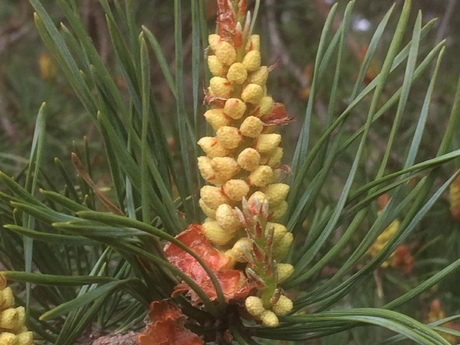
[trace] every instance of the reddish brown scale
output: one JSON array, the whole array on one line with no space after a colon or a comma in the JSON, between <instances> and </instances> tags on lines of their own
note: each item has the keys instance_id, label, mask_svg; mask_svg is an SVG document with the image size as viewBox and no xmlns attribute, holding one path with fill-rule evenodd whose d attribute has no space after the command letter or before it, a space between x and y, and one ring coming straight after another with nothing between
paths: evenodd
<instances>
[{"instance_id":1,"label":"reddish brown scale","mask_svg":"<svg viewBox=\"0 0 460 345\"><path fill-rule=\"evenodd\" d=\"M264 234L262 227L260 223L257 223L254 228L255 234L255 235L257 238L261 238Z\"/></svg>"},{"instance_id":2,"label":"reddish brown scale","mask_svg":"<svg viewBox=\"0 0 460 345\"><path fill-rule=\"evenodd\" d=\"M241 16L245 16L247 11L247 0L241 0L238 5L238 10L239 10L238 14Z\"/></svg>"},{"instance_id":3,"label":"reddish brown scale","mask_svg":"<svg viewBox=\"0 0 460 345\"><path fill-rule=\"evenodd\" d=\"M265 126L269 126L276 125L276 126L285 125L293 121L293 117L288 117L287 112L283 103L275 102L273 106L271 114L263 117L261 119L263 122Z\"/></svg>"},{"instance_id":4,"label":"reddish brown scale","mask_svg":"<svg viewBox=\"0 0 460 345\"><path fill-rule=\"evenodd\" d=\"M286 165L280 165L278 168L282 171L287 175L290 175L291 174L291 170L290 166Z\"/></svg>"},{"instance_id":5,"label":"reddish brown scale","mask_svg":"<svg viewBox=\"0 0 460 345\"><path fill-rule=\"evenodd\" d=\"M218 108L223 108L227 99L227 98L212 96L209 95L205 89L204 105L205 104L211 107L212 106L214 106Z\"/></svg>"},{"instance_id":6,"label":"reddish brown scale","mask_svg":"<svg viewBox=\"0 0 460 345\"><path fill-rule=\"evenodd\" d=\"M252 247L253 251L253 254L256 260L259 262L265 261L265 254L263 250L254 242Z\"/></svg>"},{"instance_id":7,"label":"reddish brown scale","mask_svg":"<svg viewBox=\"0 0 460 345\"><path fill-rule=\"evenodd\" d=\"M219 30L219 34L222 40L233 40L233 35L236 29L236 18L231 5L230 0L218 0L218 12L217 21Z\"/></svg>"}]
</instances>

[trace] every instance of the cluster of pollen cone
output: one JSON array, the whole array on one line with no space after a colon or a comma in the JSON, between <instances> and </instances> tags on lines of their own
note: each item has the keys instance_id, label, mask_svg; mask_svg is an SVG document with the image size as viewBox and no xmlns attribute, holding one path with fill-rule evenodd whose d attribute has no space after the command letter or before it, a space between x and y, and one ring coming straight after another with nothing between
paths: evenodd
<instances>
[{"instance_id":1,"label":"cluster of pollen cone","mask_svg":"<svg viewBox=\"0 0 460 345\"><path fill-rule=\"evenodd\" d=\"M4 276L0 273L0 345L29 345L33 344L33 336L32 332L28 331L25 325L26 316L24 307L14 307L15 301L11 288L7 286L7 282Z\"/></svg>"},{"instance_id":2,"label":"cluster of pollen cone","mask_svg":"<svg viewBox=\"0 0 460 345\"><path fill-rule=\"evenodd\" d=\"M244 271L247 277L258 284L258 293L246 299L246 309L255 318L267 326L278 326L278 315L284 315L292 309L292 303L277 286L293 273L293 266L282 262L293 241L292 234L279 222L287 210L286 198L290 186L280 182L289 168L281 164L283 152L281 135L276 132L276 126L290 122L283 105L275 102L267 92L266 83L271 68L261 65L260 36L248 34L248 19L243 29L237 18L239 14L235 11L232 17L227 14L223 20L219 21L219 34L211 34L208 39L207 63L213 76L210 80L205 99L208 109L203 115L214 131L214 135L201 138L198 143L205 154L198 158L198 166L202 176L208 183L200 191L200 206L207 217L202 226L205 235L216 247L230 257L233 266Z\"/></svg>"}]
</instances>

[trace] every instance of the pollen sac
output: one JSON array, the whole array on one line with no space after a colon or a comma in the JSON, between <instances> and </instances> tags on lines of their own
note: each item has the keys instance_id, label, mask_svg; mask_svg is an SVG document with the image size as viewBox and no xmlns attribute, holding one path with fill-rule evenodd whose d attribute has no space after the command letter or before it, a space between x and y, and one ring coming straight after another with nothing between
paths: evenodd
<instances>
[{"instance_id":1,"label":"pollen sac","mask_svg":"<svg viewBox=\"0 0 460 345\"><path fill-rule=\"evenodd\" d=\"M260 155L258 151L252 148L246 148L239 154L237 158L237 162L242 169L249 171L253 171L259 167L260 163Z\"/></svg>"},{"instance_id":2,"label":"pollen sac","mask_svg":"<svg viewBox=\"0 0 460 345\"><path fill-rule=\"evenodd\" d=\"M275 245L279 245L277 244L284 238L287 233L287 228L282 224L268 222L265 231L265 233L267 236L271 228L273 229L273 241Z\"/></svg>"},{"instance_id":3,"label":"pollen sac","mask_svg":"<svg viewBox=\"0 0 460 345\"><path fill-rule=\"evenodd\" d=\"M212 181L216 179L215 173L212 164L212 159L206 156L201 156L197 158L198 167L201 174L204 180L212 182Z\"/></svg>"},{"instance_id":4,"label":"pollen sac","mask_svg":"<svg viewBox=\"0 0 460 345\"><path fill-rule=\"evenodd\" d=\"M286 199L288 193L290 188L289 185L281 183L275 183L267 186L263 191L265 194L268 200L271 207L274 207L278 205L283 201Z\"/></svg>"},{"instance_id":5,"label":"pollen sac","mask_svg":"<svg viewBox=\"0 0 460 345\"><path fill-rule=\"evenodd\" d=\"M233 91L233 87L231 82L230 82L225 78L224 78L216 76L210 79L210 90L215 97L228 98L230 97Z\"/></svg>"},{"instance_id":6,"label":"pollen sac","mask_svg":"<svg viewBox=\"0 0 460 345\"><path fill-rule=\"evenodd\" d=\"M260 101L264 95L264 93L263 89L260 85L254 84L253 83L247 85L242 92L241 97L245 102L255 105L259 104Z\"/></svg>"},{"instance_id":7,"label":"pollen sac","mask_svg":"<svg viewBox=\"0 0 460 345\"><path fill-rule=\"evenodd\" d=\"M293 236L291 232L286 232L284 236L278 241L277 240L276 244L273 249L273 253L272 254L274 259L278 261L282 260L287 254L290 248L293 241Z\"/></svg>"},{"instance_id":8,"label":"pollen sac","mask_svg":"<svg viewBox=\"0 0 460 345\"><path fill-rule=\"evenodd\" d=\"M216 34L212 34L208 36L208 42L210 46L210 47L215 53L215 49L216 50L220 40L220 36Z\"/></svg>"},{"instance_id":9,"label":"pollen sac","mask_svg":"<svg viewBox=\"0 0 460 345\"><path fill-rule=\"evenodd\" d=\"M250 185L258 187L264 187L269 184L272 178L273 172L272 168L268 166L264 165L261 165L255 170L251 173L249 177L249 181Z\"/></svg>"},{"instance_id":10,"label":"pollen sac","mask_svg":"<svg viewBox=\"0 0 460 345\"><path fill-rule=\"evenodd\" d=\"M16 337L17 341L16 345L33 345L33 333L30 331L21 331L21 333L17 334Z\"/></svg>"},{"instance_id":11,"label":"pollen sac","mask_svg":"<svg viewBox=\"0 0 460 345\"><path fill-rule=\"evenodd\" d=\"M274 312L269 310L265 310L260 316L260 319L262 323L265 327L277 327L279 324L279 320L275 313Z\"/></svg>"},{"instance_id":12,"label":"pollen sac","mask_svg":"<svg viewBox=\"0 0 460 345\"><path fill-rule=\"evenodd\" d=\"M234 233L225 230L220 227L216 221L208 221L210 222L205 222L203 225L203 231L206 237L214 244L219 246L223 246L225 245L233 239L234 235Z\"/></svg>"},{"instance_id":13,"label":"pollen sac","mask_svg":"<svg viewBox=\"0 0 460 345\"><path fill-rule=\"evenodd\" d=\"M225 126L229 124L231 120L226 116L224 114L223 109L211 109L207 111L206 111L204 115L204 118L205 116L207 122L213 127L213 129L217 131L220 127Z\"/></svg>"},{"instance_id":14,"label":"pollen sac","mask_svg":"<svg viewBox=\"0 0 460 345\"><path fill-rule=\"evenodd\" d=\"M449 196L450 208L453 219L458 220L460 220L460 177L457 177L451 184L449 188Z\"/></svg>"},{"instance_id":15,"label":"pollen sac","mask_svg":"<svg viewBox=\"0 0 460 345\"><path fill-rule=\"evenodd\" d=\"M209 69L214 76L225 77L225 76L227 72L227 68L222 64L220 62L215 55L209 55L207 60Z\"/></svg>"},{"instance_id":16,"label":"pollen sac","mask_svg":"<svg viewBox=\"0 0 460 345\"><path fill-rule=\"evenodd\" d=\"M249 197L248 202L248 207L250 210L255 208L255 205L260 204L258 205L262 205L266 199L266 198L265 194L259 191L256 191Z\"/></svg>"},{"instance_id":17,"label":"pollen sac","mask_svg":"<svg viewBox=\"0 0 460 345\"><path fill-rule=\"evenodd\" d=\"M223 183L234 177L240 170L240 167L234 159L230 157L217 157L212 159L211 164L215 174L218 183Z\"/></svg>"},{"instance_id":18,"label":"pollen sac","mask_svg":"<svg viewBox=\"0 0 460 345\"><path fill-rule=\"evenodd\" d=\"M247 52L254 50L260 51L260 36L258 35L251 35L249 39L246 47L246 51L249 51Z\"/></svg>"},{"instance_id":19,"label":"pollen sac","mask_svg":"<svg viewBox=\"0 0 460 345\"><path fill-rule=\"evenodd\" d=\"M201 198L206 205L212 209L216 210L219 205L222 204L231 204L230 200L226 195L221 192L220 188L214 186L210 186L206 185L201 188L200 193Z\"/></svg>"},{"instance_id":20,"label":"pollen sac","mask_svg":"<svg viewBox=\"0 0 460 345\"><path fill-rule=\"evenodd\" d=\"M268 153L272 151L281 144L281 135L276 133L272 133L270 134L262 134L258 137L256 145L256 150L261 153Z\"/></svg>"},{"instance_id":21,"label":"pollen sac","mask_svg":"<svg viewBox=\"0 0 460 345\"><path fill-rule=\"evenodd\" d=\"M209 158L222 157L227 156L230 152L229 150L225 148L220 144L216 138L212 137L202 137L198 142L198 144L207 155Z\"/></svg>"},{"instance_id":22,"label":"pollen sac","mask_svg":"<svg viewBox=\"0 0 460 345\"><path fill-rule=\"evenodd\" d=\"M215 219L215 215L216 209L213 209L206 204L202 199L199 199L199 205L202 210L205 214L207 216L210 218Z\"/></svg>"},{"instance_id":23,"label":"pollen sac","mask_svg":"<svg viewBox=\"0 0 460 345\"><path fill-rule=\"evenodd\" d=\"M273 175L271 183L279 183L281 179L283 172L281 168L275 168L277 169L273 169Z\"/></svg>"},{"instance_id":24,"label":"pollen sac","mask_svg":"<svg viewBox=\"0 0 460 345\"><path fill-rule=\"evenodd\" d=\"M284 201L277 205L270 210L271 212L271 221L276 222L281 220L284 215L287 211L288 207L288 205L286 201Z\"/></svg>"},{"instance_id":25,"label":"pollen sac","mask_svg":"<svg viewBox=\"0 0 460 345\"><path fill-rule=\"evenodd\" d=\"M246 252L251 252L251 246L252 246L251 242L247 237L243 237L236 241L231 250L231 254L235 261L242 263L247 262Z\"/></svg>"},{"instance_id":26,"label":"pollen sac","mask_svg":"<svg viewBox=\"0 0 460 345\"><path fill-rule=\"evenodd\" d=\"M247 310L249 314L256 317L260 316L266 309L264 308L262 299L258 297L254 296L250 296L246 298L245 303L246 310Z\"/></svg>"},{"instance_id":27,"label":"pollen sac","mask_svg":"<svg viewBox=\"0 0 460 345\"><path fill-rule=\"evenodd\" d=\"M260 68L261 64L261 56L260 51L256 50L251 50L245 55L243 59L242 64L246 67L247 71L251 72L255 71Z\"/></svg>"},{"instance_id":28,"label":"pollen sac","mask_svg":"<svg viewBox=\"0 0 460 345\"><path fill-rule=\"evenodd\" d=\"M231 65L228 70L227 74L227 78L230 82L238 84L243 84L247 78L247 71L245 67L242 63L236 62Z\"/></svg>"},{"instance_id":29,"label":"pollen sac","mask_svg":"<svg viewBox=\"0 0 460 345\"><path fill-rule=\"evenodd\" d=\"M263 129L263 122L258 118L254 116L248 116L243 122L240 127L240 133L244 136L251 138L257 138L261 133Z\"/></svg>"},{"instance_id":30,"label":"pollen sac","mask_svg":"<svg viewBox=\"0 0 460 345\"><path fill-rule=\"evenodd\" d=\"M271 96L265 96L260 100L259 107L259 112L261 116L270 114L272 110L273 106L273 100Z\"/></svg>"},{"instance_id":31,"label":"pollen sac","mask_svg":"<svg viewBox=\"0 0 460 345\"><path fill-rule=\"evenodd\" d=\"M10 287L7 287L0 291L0 309L7 309L13 307L15 302L14 296L12 291Z\"/></svg>"},{"instance_id":32,"label":"pollen sac","mask_svg":"<svg viewBox=\"0 0 460 345\"><path fill-rule=\"evenodd\" d=\"M283 295L281 295L278 300L272 307L272 311L277 315L283 316L290 312L293 308L293 304L292 300L287 297Z\"/></svg>"},{"instance_id":33,"label":"pollen sac","mask_svg":"<svg viewBox=\"0 0 460 345\"><path fill-rule=\"evenodd\" d=\"M217 179L223 182L230 180L234 176L240 171L240 167L234 159L230 157L217 157L212 159L211 164Z\"/></svg>"},{"instance_id":34,"label":"pollen sac","mask_svg":"<svg viewBox=\"0 0 460 345\"><path fill-rule=\"evenodd\" d=\"M261 66L261 67L252 73L248 79L249 82L252 83L257 84L261 86L265 86L267 81L269 72L267 66Z\"/></svg>"},{"instance_id":35,"label":"pollen sac","mask_svg":"<svg viewBox=\"0 0 460 345\"><path fill-rule=\"evenodd\" d=\"M232 44L226 41L225 41L220 40L217 44L216 48L214 49L213 49L215 54L220 62L224 65L230 66L231 64L235 62L236 58L236 51Z\"/></svg>"},{"instance_id":36,"label":"pollen sac","mask_svg":"<svg viewBox=\"0 0 460 345\"><path fill-rule=\"evenodd\" d=\"M229 126L221 126L217 131L216 135L219 142L224 148L229 149L234 149L238 147L243 139L237 128Z\"/></svg>"},{"instance_id":37,"label":"pollen sac","mask_svg":"<svg viewBox=\"0 0 460 345\"><path fill-rule=\"evenodd\" d=\"M246 182L246 181L239 179L229 179L223 186L223 190L224 194L232 200L235 201L241 201L243 197L245 197L249 191L249 186Z\"/></svg>"},{"instance_id":38,"label":"pollen sac","mask_svg":"<svg viewBox=\"0 0 460 345\"><path fill-rule=\"evenodd\" d=\"M235 210L231 206L227 204L221 204L217 209L215 214L217 214L215 218L219 226L226 231L233 233L239 230L242 226L237 215Z\"/></svg>"},{"instance_id":39,"label":"pollen sac","mask_svg":"<svg viewBox=\"0 0 460 345\"><path fill-rule=\"evenodd\" d=\"M20 307L16 308L9 308L4 310L0 312L0 327L4 329L11 330L22 327L23 323L21 324L20 316L18 311Z\"/></svg>"},{"instance_id":40,"label":"pollen sac","mask_svg":"<svg viewBox=\"0 0 460 345\"><path fill-rule=\"evenodd\" d=\"M277 267L278 277L278 283L280 284L287 280L294 272L294 267L290 264L284 263L280 263L275 267Z\"/></svg>"},{"instance_id":41,"label":"pollen sac","mask_svg":"<svg viewBox=\"0 0 460 345\"><path fill-rule=\"evenodd\" d=\"M247 108L245 103L241 100L237 98L229 98L225 103L223 111L225 115L231 118L236 120L241 118L244 114Z\"/></svg>"},{"instance_id":42,"label":"pollen sac","mask_svg":"<svg viewBox=\"0 0 460 345\"><path fill-rule=\"evenodd\" d=\"M264 164L274 167L279 165L282 159L283 155L283 149L282 147L278 147L266 157L266 160L261 164Z\"/></svg>"}]
</instances>

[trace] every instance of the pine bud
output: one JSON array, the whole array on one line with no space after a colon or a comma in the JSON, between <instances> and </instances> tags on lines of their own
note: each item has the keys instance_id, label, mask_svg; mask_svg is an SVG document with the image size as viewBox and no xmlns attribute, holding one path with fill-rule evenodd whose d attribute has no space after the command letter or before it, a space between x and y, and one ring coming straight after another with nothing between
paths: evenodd
<instances>
[{"instance_id":1,"label":"pine bud","mask_svg":"<svg viewBox=\"0 0 460 345\"><path fill-rule=\"evenodd\" d=\"M242 135L248 137L253 138L257 138L261 133L263 129L263 122L258 118L254 116L248 116L243 122L240 127L240 131Z\"/></svg>"},{"instance_id":2,"label":"pine bud","mask_svg":"<svg viewBox=\"0 0 460 345\"><path fill-rule=\"evenodd\" d=\"M257 70L260 68L261 64L261 56L260 51L256 50L250 50L244 57L242 63L248 71L252 72Z\"/></svg>"},{"instance_id":3,"label":"pine bud","mask_svg":"<svg viewBox=\"0 0 460 345\"><path fill-rule=\"evenodd\" d=\"M253 171L259 167L260 161L260 155L258 151L252 148L246 148L239 154L237 158L237 162L242 169L249 171Z\"/></svg>"},{"instance_id":4,"label":"pine bud","mask_svg":"<svg viewBox=\"0 0 460 345\"><path fill-rule=\"evenodd\" d=\"M253 296L248 296L245 301L245 305L246 309L251 316L257 317L259 316L266 310L263 305L263 301L259 297Z\"/></svg>"},{"instance_id":5,"label":"pine bud","mask_svg":"<svg viewBox=\"0 0 460 345\"><path fill-rule=\"evenodd\" d=\"M242 92L241 97L243 101L256 105L259 104L260 101L264 95L264 93L263 89L260 85L254 84L248 84L244 89Z\"/></svg>"},{"instance_id":6,"label":"pine bud","mask_svg":"<svg viewBox=\"0 0 460 345\"><path fill-rule=\"evenodd\" d=\"M281 316L285 315L290 312L293 308L293 304L292 300L287 297L283 295L281 295L276 303L273 305L272 310L276 315L280 315Z\"/></svg>"},{"instance_id":7,"label":"pine bud","mask_svg":"<svg viewBox=\"0 0 460 345\"><path fill-rule=\"evenodd\" d=\"M226 115L236 120L241 118L244 114L247 108L245 103L241 100L237 98L229 98L225 103L223 111L225 115Z\"/></svg>"},{"instance_id":8,"label":"pine bud","mask_svg":"<svg viewBox=\"0 0 460 345\"><path fill-rule=\"evenodd\" d=\"M242 63L236 62L231 65L228 70L227 74L227 78L230 82L238 84L242 84L246 81L247 77L247 71L245 67Z\"/></svg>"}]
</instances>

